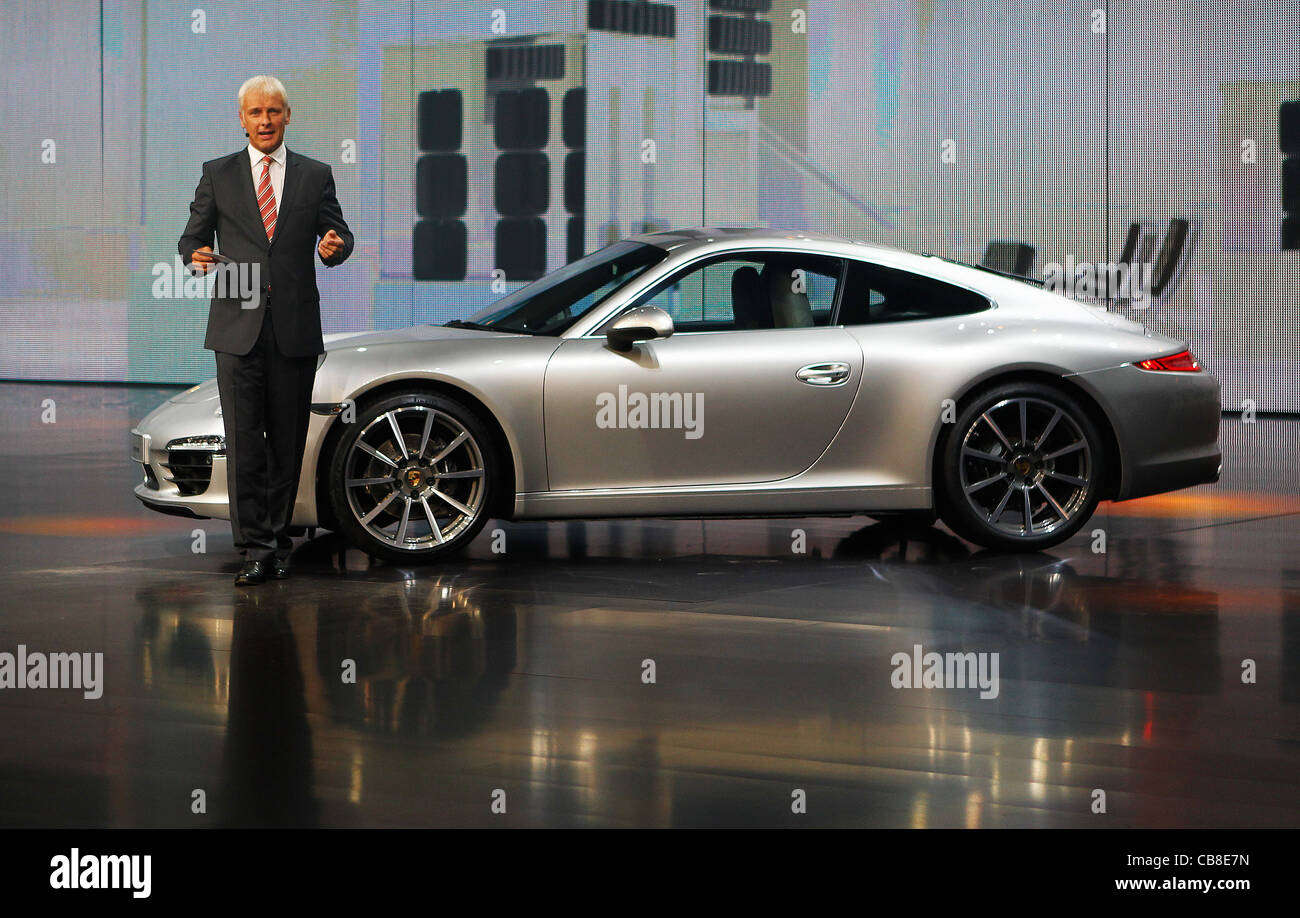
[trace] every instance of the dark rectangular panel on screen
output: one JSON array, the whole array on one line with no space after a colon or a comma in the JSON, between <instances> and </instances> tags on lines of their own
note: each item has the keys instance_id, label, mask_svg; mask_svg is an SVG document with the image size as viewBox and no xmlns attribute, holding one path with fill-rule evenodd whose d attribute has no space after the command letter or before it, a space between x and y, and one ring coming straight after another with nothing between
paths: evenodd
<instances>
[{"instance_id":1,"label":"dark rectangular panel on screen","mask_svg":"<svg viewBox=\"0 0 1300 918\"><path fill-rule=\"evenodd\" d=\"M1282 162L1281 171L1281 194L1283 210L1295 214L1300 214L1300 155L1286 157Z\"/></svg>"},{"instance_id":2,"label":"dark rectangular panel on screen","mask_svg":"<svg viewBox=\"0 0 1300 918\"><path fill-rule=\"evenodd\" d=\"M1281 103L1279 107L1279 148L1282 153L1290 155L1300 154L1300 100L1292 100Z\"/></svg>"},{"instance_id":3,"label":"dark rectangular panel on screen","mask_svg":"<svg viewBox=\"0 0 1300 918\"><path fill-rule=\"evenodd\" d=\"M506 279L512 281L537 279L545 273L546 259L546 227L544 221L536 217L508 217L497 222L495 233L495 258L497 267L503 271Z\"/></svg>"},{"instance_id":4,"label":"dark rectangular panel on screen","mask_svg":"<svg viewBox=\"0 0 1300 918\"><path fill-rule=\"evenodd\" d=\"M767 63L717 59L708 60L708 71L707 91L709 95L731 96L766 96L772 92L771 65Z\"/></svg>"},{"instance_id":5,"label":"dark rectangular panel on screen","mask_svg":"<svg viewBox=\"0 0 1300 918\"><path fill-rule=\"evenodd\" d=\"M582 216L572 216L566 222L566 263L570 263L579 259L584 256L585 221Z\"/></svg>"},{"instance_id":6,"label":"dark rectangular panel on screen","mask_svg":"<svg viewBox=\"0 0 1300 918\"><path fill-rule=\"evenodd\" d=\"M422 218L443 218L464 216L467 205L467 168L465 156L457 154L428 154L421 157L417 166L417 209Z\"/></svg>"},{"instance_id":7,"label":"dark rectangular panel on screen","mask_svg":"<svg viewBox=\"0 0 1300 918\"><path fill-rule=\"evenodd\" d=\"M546 88L535 87L519 90L504 90L495 95L494 142L497 147L504 150L539 150L548 144L550 135L550 98Z\"/></svg>"},{"instance_id":8,"label":"dark rectangular panel on screen","mask_svg":"<svg viewBox=\"0 0 1300 918\"><path fill-rule=\"evenodd\" d=\"M647 2L643 0L592 0L587 5L587 28L621 33L671 38L676 35L676 10L671 4Z\"/></svg>"},{"instance_id":9,"label":"dark rectangular panel on screen","mask_svg":"<svg viewBox=\"0 0 1300 918\"><path fill-rule=\"evenodd\" d=\"M766 12L770 10L772 5L771 0L709 0L708 5L711 10L739 12Z\"/></svg>"},{"instance_id":10,"label":"dark rectangular panel on screen","mask_svg":"<svg viewBox=\"0 0 1300 918\"><path fill-rule=\"evenodd\" d=\"M581 151L575 151L567 154L564 163L564 183L563 192L565 209L572 214L579 215L583 213L585 208L585 154Z\"/></svg>"},{"instance_id":11,"label":"dark rectangular panel on screen","mask_svg":"<svg viewBox=\"0 0 1300 918\"><path fill-rule=\"evenodd\" d=\"M486 77L490 80L520 79L525 80L546 80L563 79L565 72L564 46L556 44L528 44L508 46L493 46L488 48L486 58Z\"/></svg>"},{"instance_id":12,"label":"dark rectangular panel on screen","mask_svg":"<svg viewBox=\"0 0 1300 918\"><path fill-rule=\"evenodd\" d=\"M710 16L708 20L708 50L712 53L743 54L770 54L772 46L772 29L770 21L727 16Z\"/></svg>"},{"instance_id":13,"label":"dark rectangular panel on screen","mask_svg":"<svg viewBox=\"0 0 1300 918\"><path fill-rule=\"evenodd\" d=\"M504 216L517 217L538 216L549 208L550 194L550 164L546 155L538 152L511 152L503 154L496 160L494 178L494 201L497 212Z\"/></svg>"},{"instance_id":14,"label":"dark rectangular panel on screen","mask_svg":"<svg viewBox=\"0 0 1300 918\"><path fill-rule=\"evenodd\" d=\"M585 146L586 130L586 110L587 102L585 87L576 87L565 92L562 102L562 141L568 148L581 148Z\"/></svg>"},{"instance_id":15,"label":"dark rectangular panel on screen","mask_svg":"<svg viewBox=\"0 0 1300 918\"><path fill-rule=\"evenodd\" d=\"M435 90L419 93L418 124L419 148L428 152L454 152L461 148L463 133L463 99L460 89Z\"/></svg>"},{"instance_id":16,"label":"dark rectangular panel on screen","mask_svg":"<svg viewBox=\"0 0 1300 918\"><path fill-rule=\"evenodd\" d=\"M465 279L467 259L467 233L465 224L459 220L424 220L415 225L413 240L413 273L416 280L427 281L460 281Z\"/></svg>"}]
</instances>

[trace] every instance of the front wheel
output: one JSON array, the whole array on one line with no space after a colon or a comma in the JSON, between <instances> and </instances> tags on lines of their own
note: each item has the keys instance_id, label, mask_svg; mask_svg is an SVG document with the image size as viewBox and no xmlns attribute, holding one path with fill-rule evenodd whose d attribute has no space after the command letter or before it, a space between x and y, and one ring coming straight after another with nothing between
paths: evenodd
<instances>
[{"instance_id":1,"label":"front wheel","mask_svg":"<svg viewBox=\"0 0 1300 918\"><path fill-rule=\"evenodd\" d=\"M1038 383L1011 383L981 393L961 411L944 444L941 459L941 498L944 521L963 538L990 548L1033 551L1056 545L1070 537L1091 517L1099 500L1104 474L1105 455L1100 434L1082 406L1064 391Z\"/></svg>"},{"instance_id":2,"label":"front wheel","mask_svg":"<svg viewBox=\"0 0 1300 918\"><path fill-rule=\"evenodd\" d=\"M331 463L328 486L334 514L348 540L368 553L396 563L424 563L455 551L472 540L486 522L488 509L493 506L495 482L499 480L496 449L477 415L455 400L425 392L395 394L365 408L340 439Z\"/></svg>"}]
</instances>

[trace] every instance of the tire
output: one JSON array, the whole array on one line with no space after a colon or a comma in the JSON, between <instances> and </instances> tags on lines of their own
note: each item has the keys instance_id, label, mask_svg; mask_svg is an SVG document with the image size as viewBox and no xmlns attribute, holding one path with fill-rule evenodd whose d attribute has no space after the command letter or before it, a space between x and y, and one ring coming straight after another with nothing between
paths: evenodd
<instances>
[{"instance_id":1,"label":"tire","mask_svg":"<svg viewBox=\"0 0 1300 918\"><path fill-rule=\"evenodd\" d=\"M975 396L960 413L942 443L939 503L943 520L955 533L981 546L1000 550L1035 551L1060 544L1080 529L1095 512L1106 473L1104 444L1099 431L1079 402L1061 390L1045 384L1024 382L999 385Z\"/></svg>"},{"instance_id":2,"label":"tire","mask_svg":"<svg viewBox=\"0 0 1300 918\"><path fill-rule=\"evenodd\" d=\"M455 400L426 392L414 391L387 396L364 409L339 440L330 464L328 483L331 506L341 532L353 544L369 554L399 564L422 564L445 557L468 544L481 530L495 504L501 461L484 422L472 411Z\"/></svg>"}]
</instances>

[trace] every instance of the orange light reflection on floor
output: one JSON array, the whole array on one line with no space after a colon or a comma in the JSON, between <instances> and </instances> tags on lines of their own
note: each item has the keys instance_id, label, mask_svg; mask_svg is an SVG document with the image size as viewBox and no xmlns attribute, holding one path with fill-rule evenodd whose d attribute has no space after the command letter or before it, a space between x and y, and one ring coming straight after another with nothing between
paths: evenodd
<instances>
[{"instance_id":1,"label":"orange light reflection on floor","mask_svg":"<svg viewBox=\"0 0 1300 918\"><path fill-rule=\"evenodd\" d=\"M1300 513L1300 495L1273 494L1258 492L1225 492L1198 490L1174 492L1134 500L1103 505L1103 511L1116 516L1151 518L1247 518L1294 513Z\"/></svg>"},{"instance_id":2,"label":"orange light reflection on floor","mask_svg":"<svg viewBox=\"0 0 1300 918\"><path fill-rule=\"evenodd\" d=\"M175 530L181 520L162 517L117 517L86 515L52 515L0 518L0 533L49 536L96 537L127 536Z\"/></svg>"}]
</instances>

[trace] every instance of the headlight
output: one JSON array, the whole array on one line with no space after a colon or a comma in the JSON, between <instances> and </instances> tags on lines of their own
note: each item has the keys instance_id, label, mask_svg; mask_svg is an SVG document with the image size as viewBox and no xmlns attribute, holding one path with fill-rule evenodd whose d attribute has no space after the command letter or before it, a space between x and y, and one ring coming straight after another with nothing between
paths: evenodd
<instances>
[{"instance_id":1,"label":"headlight","mask_svg":"<svg viewBox=\"0 0 1300 918\"><path fill-rule=\"evenodd\" d=\"M225 455L226 443L224 436L208 435L180 438L169 441L166 445L167 451L177 450L210 452L216 455Z\"/></svg>"}]
</instances>

